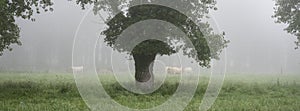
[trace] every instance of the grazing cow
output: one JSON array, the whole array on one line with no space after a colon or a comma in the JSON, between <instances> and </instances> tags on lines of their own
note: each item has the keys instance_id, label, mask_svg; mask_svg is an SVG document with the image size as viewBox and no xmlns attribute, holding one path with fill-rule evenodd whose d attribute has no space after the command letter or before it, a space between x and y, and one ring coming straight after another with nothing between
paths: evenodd
<instances>
[{"instance_id":1,"label":"grazing cow","mask_svg":"<svg viewBox=\"0 0 300 111\"><path fill-rule=\"evenodd\" d=\"M77 67L72 67L73 72L83 72L83 66L75 66Z\"/></svg>"},{"instance_id":2,"label":"grazing cow","mask_svg":"<svg viewBox=\"0 0 300 111\"><path fill-rule=\"evenodd\" d=\"M192 68L191 67L187 67L183 69L184 68L176 67L166 67L166 72L169 74L175 74L188 73L192 73Z\"/></svg>"},{"instance_id":3,"label":"grazing cow","mask_svg":"<svg viewBox=\"0 0 300 111\"><path fill-rule=\"evenodd\" d=\"M192 73L192 71L193 71L191 67L188 67L184 68L183 72L186 73Z\"/></svg>"},{"instance_id":4,"label":"grazing cow","mask_svg":"<svg viewBox=\"0 0 300 111\"><path fill-rule=\"evenodd\" d=\"M182 70L182 68L176 67L166 67L166 72L169 74L181 74Z\"/></svg>"}]
</instances>

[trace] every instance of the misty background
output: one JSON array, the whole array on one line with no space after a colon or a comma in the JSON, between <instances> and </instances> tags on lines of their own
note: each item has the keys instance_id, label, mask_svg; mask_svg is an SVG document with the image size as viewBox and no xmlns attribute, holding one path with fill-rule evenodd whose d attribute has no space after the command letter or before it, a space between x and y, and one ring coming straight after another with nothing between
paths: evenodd
<instances>
[{"instance_id":1,"label":"misty background","mask_svg":"<svg viewBox=\"0 0 300 111\"><path fill-rule=\"evenodd\" d=\"M217 6L218 10L210 12L211 17L217 25L219 30L226 32L226 39L231 41L226 49L227 57L227 73L257 73L272 74L289 73L300 74L300 50L294 50L295 46L294 42L296 39L293 35L289 34L283 30L287 25L274 23L275 19L271 17L274 12L275 1L271 0L217 0ZM3 56L0 56L0 71L15 71L60 72L68 72L68 71L72 64L72 46L76 30L80 22L84 15L88 10L81 10L81 7L73 1L61 0L54 0L53 12L42 13L34 16L36 20L35 22L19 19L17 21L21 29L21 36L22 46L14 46L12 52L6 51ZM110 62L109 58L111 50L107 47L102 48L102 52L108 52L99 54L101 59L97 59L105 64L98 67L106 67ZM168 60L172 62L177 60Z\"/></svg>"}]
</instances>

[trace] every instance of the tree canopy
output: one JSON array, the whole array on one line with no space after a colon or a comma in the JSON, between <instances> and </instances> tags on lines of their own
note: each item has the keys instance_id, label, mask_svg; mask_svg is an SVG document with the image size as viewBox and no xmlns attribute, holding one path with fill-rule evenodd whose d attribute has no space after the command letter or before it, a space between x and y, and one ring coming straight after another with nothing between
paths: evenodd
<instances>
[{"instance_id":1,"label":"tree canopy","mask_svg":"<svg viewBox=\"0 0 300 111\"><path fill-rule=\"evenodd\" d=\"M209 61L212 59L218 59L218 56L222 50L226 46L229 41L224 39L223 35L214 33L213 30L208 23L203 21L210 9L216 10L218 8L215 7L216 1L212 0L200 0L202 1L194 0L185 1L179 0L170 1L154 0L141 0L137 1L117 0L119 1L105 0L97 1L77 0L77 3L81 5L84 9L86 4L94 4L94 13L97 14L102 11L108 12L109 16L104 20L108 28L101 33L106 37L104 39L107 44L120 52L126 52L133 55L137 54L146 55L154 55L158 54L163 55L170 55L179 51L177 49L182 49L184 54L195 59L199 64L201 66L205 66L209 67ZM178 33L171 33L166 31L173 29L163 24L156 23L141 27L137 27L131 26L135 23L150 19L155 19L165 21L171 23L184 32L193 44L195 48L194 51L192 46L184 44L179 45L175 45L171 43L188 42L183 40L182 36L178 36ZM141 36L158 36L165 37L164 41L151 40L147 40L137 45L135 49L132 52L126 45L136 41ZM131 35L127 36L129 41L123 41L116 44L116 40L124 30L129 27L134 27L134 30L131 30ZM155 4L167 4L174 7L168 7L160 5L153 5ZM148 34L144 31L149 31L150 30L155 33ZM173 9L175 7L181 11ZM144 3L143 5L139 5L139 3ZM155 26L156 28L150 27Z\"/></svg>"},{"instance_id":2,"label":"tree canopy","mask_svg":"<svg viewBox=\"0 0 300 111\"><path fill-rule=\"evenodd\" d=\"M1 0L0 3L0 52L0 56L2 55L5 50L7 50L11 51L12 49L11 45L14 44L21 45L21 41L19 40L20 36L20 29L18 25L16 23L16 18L28 19L29 20L34 21L36 20L32 17L35 13L39 13L42 11L41 10L46 12L48 11L52 11L53 9L51 6L54 4L49 0Z\"/></svg>"},{"instance_id":3,"label":"tree canopy","mask_svg":"<svg viewBox=\"0 0 300 111\"><path fill-rule=\"evenodd\" d=\"M276 0L275 8L275 14L272 16L277 19L276 20L277 23L283 23L289 25L284 29L289 33L294 35L297 37L298 41L295 41L296 47L297 50L300 46L300 0Z\"/></svg>"},{"instance_id":4,"label":"tree canopy","mask_svg":"<svg viewBox=\"0 0 300 111\"><path fill-rule=\"evenodd\" d=\"M106 35L105 42L113 48L121 52L130 51L123 47L117 47L118 45L114 43L113 38L117 35L116 31L122 32L130 24L138 21L136 20L159 19L169 22L176 26L188 35L188 36L197 50L191 51L189 46L185 45L177 45L177 47L169 47L172 41L184 41L179 37L176 36L176 34L160 32L156 34L175 37L171 40L166 37L166 41L161 42L153 40L149 40L144 42L135 48L135 50L127 53L134 54L151 54L148 52L164 55L169 55L177 52L180 47L184 50L184 54L196 59L201 66L208 66L210 59L218 59L218 55L226 45L228 41L224 39L223 35L214 33L208 23L202 21L202 19L206 17L210 10L217 10L215 6L216 2L215 0L173 0L172 2L159 0L132 0L134 1L126 0L77 0L76 2L82 6L82 8L89 4L94 4L94 13L96 14L101 11L109 12L109 17L106 18L106 22L108 27L102 34ZM1 13L0 22L0 55L2 55L4 50L12 50L11 45L14 44L21 45L20 36L20 29L16 23L16 18L29 19L27 20L36 21L32 16L36 13L38 14L42 11L51 11L54 9L50 6L54 5L51 0L0 0L0 15ZM163 7L159 8L155 5L146 5L133 8L129 8L141 2L149 4L157 4L155 3L166 4L178 8L187 16L178 16L179 12L175 10L171 10L172 8ZM157 24L158 29L162 28L167 29L169 28L167 27ZM209 45L209 49L205 47L204 43ZM146 13L155 12L150 15ZM129 11L126 16L125 11ZM123 25L121 26L116 26L116 24ZM125 22L129 23L124 25ZM117 29L121 27L121 30ZM123 10L127 8L127 10Z\"/></svg>"}]
</instances>

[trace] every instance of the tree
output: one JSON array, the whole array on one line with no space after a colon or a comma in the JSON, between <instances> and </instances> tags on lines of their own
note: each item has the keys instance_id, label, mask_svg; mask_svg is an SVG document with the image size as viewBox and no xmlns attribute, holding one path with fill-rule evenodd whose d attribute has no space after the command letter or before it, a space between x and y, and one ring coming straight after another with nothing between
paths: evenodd
<instances>
[{"instance_id":1,"label":"tree","mask_svg":"<svg viewBox=\"0 0 300 111\"><path fill-rule=\"evenodd\" d=\"M40 13L40 9L41 9L46 12L54 10L50 7L54 4L49 0L1 0L0 3L0 52L0 56L2 55L5 50L7 50L11 51L12 49L11 45L14 44L21 45L21 41L19 40L20 36L20 29L16 23L16 18L28 19L29 20L34 21L36 20L32 17L34 13Z\"/></svg>"},{"instance_id":2,"label":"tree","mask_svg":"<svg viewBox=\"0 0 300 111\"><path fill-rule=\"evenodd\" d=\"M284 30L291 34L295 35L297 37L298 41L295 41L296 47L296 49L298 49L300 45L300 1L298 0L276 0L275 8L275 14L272 16L276 19L276 23L283 23L289 25Z\"/></svg>"},{"instance_id":3,"label":"tree","mask_svg":"<svg viewBox=\"0 0 300 111\"><path fill-rule=\"evenodd\" d=\"M209 63L211 59L217 59L222 50L226 46L229 41L224 39L223 35L217 34L213 32L208 23L203 23L202 20L209 11L211 9L216 9L214 0L189 0L185 1L179 0L175 0L171 2L166 1L164 2L180 8L185 12L184 14L177 10L165 6L152 4L152 3L162 2L158 0L141 0L137 2L149 3L150 4L139 5L135 5L137 1L116 0L118 1L110 0L93 1L85 0L77 0L77 3L81 5L84 9L86 4L94 4L94 13L96 14L101 11L109 12L109 17L106 18L107 29L101 33L105 36L104 40L109 46L118 51L127 53L133 56L135 63L135 79L139 82L148 82L152 76L153 79L153 72L152 74L153 65L152 63L157 55L170 55L176 53L182 48L184 55L193 58L198 62L200 66L206 67L210 67ZM195 48L185 43L188 43L177 33L169 33L165 30L173 30L170 26L166 26L161 24L150 24L156 27L155 29L151 28L146 28L150 26L138 27L132 26L133 24L147 20L160 20L168 22L174 25L187 35ZM150 39L142 41L132 49L127 44L133 44L142 36L159 36L164 37L163 41ZM129 27L133 28L126 39L120 42L116 42L120 35ZM155 30L154 33L148 34L145 32L150 30ZM144 32L146 33L139 33ZM179 44L184 43L186 44Z\"/></svg>"}]
</instances>

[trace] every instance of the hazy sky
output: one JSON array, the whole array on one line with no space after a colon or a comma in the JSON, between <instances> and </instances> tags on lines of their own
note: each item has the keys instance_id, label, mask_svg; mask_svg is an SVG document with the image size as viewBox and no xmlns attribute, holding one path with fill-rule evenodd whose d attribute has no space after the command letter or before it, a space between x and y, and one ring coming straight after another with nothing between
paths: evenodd
<instances>
[{"instance_id":1,"label":"hazy sky","mask_svg":"<svg viewBox=\"0 0 300 111\"><path fill-rule=\"evenodd\" d=\"M274 23L275 19L271 17L274 12L273 8L276 3L272 0L219 0L217 6L220 9L212 14L217 22L221 30L226 32L226 36L231 42L227 50L229 71L240 70L238 71L255 72L274 72L272 73L280 72L282 66L284 72L292 71L290 72L300 72L300 50L294 50L295 44L294 46L295 37L287 33L283 30L286 26L282 24L278 24Z\"/></svg>"},{"instance_id":2,"label":"hazy sky","mask_svg":"<svg viewBox=\"0 0 300 111\"><path fill-rule=\"evenodd\" d=\"M226 32L226 38L231 41L227 50L227 72L260 73L280 73L281 71L288 73L300 73L300 50L294 50L295 45L293 42L295 41L295 37L282 30L286 27L286 25L274 23L275 19L271 17L273 14L274 0L218 0L217 6L219 10L215 11L212 11L211 15L215 22L218 26L220 31ZM36 22L32 22L25 20L19 20L17 21L21 29L21 40L23 44L21 47L16 46L12 52L6 52L0 59L0 69L20 69L29 70L38 68L41 64L45 65L45 71L49 66L49 69L54 70L60 67L67 67L71 65L71 56L73 39L78 25L86 10L81 10L81 8L73 2L69 2L66 0L55 0L54 8L54 12L50 13L43 13L39 15L35 15ZM49 60L54 57L57 61Z\"/></svg>"}]
</instances>

